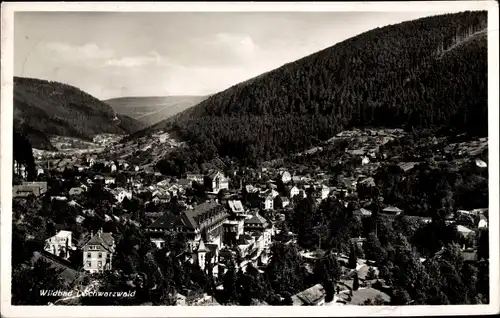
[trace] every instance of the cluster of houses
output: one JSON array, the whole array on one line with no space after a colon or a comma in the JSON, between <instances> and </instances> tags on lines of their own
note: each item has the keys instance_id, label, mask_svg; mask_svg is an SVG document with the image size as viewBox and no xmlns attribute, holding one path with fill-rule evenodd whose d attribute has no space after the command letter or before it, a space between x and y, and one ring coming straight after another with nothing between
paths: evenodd
<instances>
[{"instance_id":1,"label":"cluster of houses","mask_svg":"<svg viewBox=\"0 0 500 318\"><path fill-rule=\"evenodd\" d=\"M214 170L204 174L187 174L182 180L170 179L148 184L133 173L143 169L123 161L100 161L94 156L89 156L81 164L72 159L60 159L54 167L59 170L72 166L81 171L100 163L108 168L109 174L103 173L81 181L79 186L71 188L68 192L52 199L64 200L81 195L95 183L102 183L118 203L145 192L151 193L151 203L168 203L173 196L180 199L182 211L166 211L145 213L152 223L143 229L151 242L161 249L166 247L166 235L181 233L188 239L188 250L180 256L196 264L203 270L219 278L224 274L230 262L243 270L250 264L259 269L265 268L269 261L272 241L278 233L275 229L273 211L283 212L292 207L295 199L310 197L318 203L330 197L345 198L355 194L358 186L375 187L375 181L370 175L380 164L371 161L374 157L371 151L355 154L361 162L352 176L339 175L334 178L321 171L315 171L307 175L294 175L285 169L264 168L250 171L250 182L241 182L238 190L230 189L230 178L221 171ZM81 267L85 272L94 273L112 269L115 250L115 241L112 233L92 233L76 244L71 231L61 230L55 235L45 240L45 252L65 260L74 254L81 254ZM326 305L324 287L320 283L292 297L293 305ZM47 182L24 182L13 187L13 198L39 197L47 192ZM187 189L192 188L195 183L203 187L208 198L205 202L192 206L185 203ZM453 223L458 215L467 215L479 220L476 227L480 230L488 228L487 213L483 210L459 211L447 221ZM130 171L134 177L127 177L127 187L118 186L115 178L110 175L117 171ZM399 207L387 206L380 213L388 217L394 217L404 213ZM473 236L476 231L458 223L457 231L466 237ZM355 216L361 218L370 217L372 212L363 207L353 212ZM111 211L105 214L106 221L124 221L124 216L115 216ZM363 263L355 270L360 278L365 279L359 273L368 271L369 265ZM352 299L345 301L342 290L336 293L340 297L332 303L353 303ZM370 295L376 293L368 286L361 292L348 296L356 298L363 293ZM412 169L417 163L411 162L400 165L404 172ZM365 238L352 238L353 242L361 246ZM93 211L83 209L82 215L92 215ZM126 219L137 227L142 227L138 222ZM387 302L387 295L382 292L379 296ZM418 218L424 222L430 222L431 218ZM227 193L221 200L220 191ZM464 253L470 253L470 248L464 248ZM78 224L86 217L79 216ZM21 172L22 167L18 165L16 169ZM45 173L40 166L39 174ZM72 200L71 204L79 204Z\"/></svg>"}]
</instances>

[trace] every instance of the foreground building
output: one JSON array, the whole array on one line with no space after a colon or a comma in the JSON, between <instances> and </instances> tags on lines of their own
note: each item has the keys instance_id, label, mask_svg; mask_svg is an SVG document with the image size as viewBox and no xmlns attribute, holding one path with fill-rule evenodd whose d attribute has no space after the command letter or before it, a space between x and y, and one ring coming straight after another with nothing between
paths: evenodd
<instances>
[{"instance_id":1,"label":"foreground building","mask_svg":"<svg viewBox=\"0 0 500 318\"><path fill-rule=\"evenodd\" d=\"M209 201L198 205L193 208L182 211L178 217L169 212L166 213L156 220L147 230L152 242L156 244L160 249L165 241L161 238L166 234L182 233L186 235L191 251L195 243L197 244L201 239L208 243L215 242L220 246L221 237L223 232L223 225L229 215L224 206L215 201Z\"/></svg>"},{"instance_id":2,"label":"foreground building","mask_svg":"<svg viewBox=\"0 0 500 318\"><path fill-rule=\"evenodd\" d=\"M115 250L115 241L111 233L103 233L100 231L96 234L91 236L90 240L83 246L83 258L84 270L93 273L101 272L112 268L112 257Z\"/></svg>"},{"instance_id":3,"label":"foreground building","mask_svg":"<svg viewBox=\"0 0 500 318\"><path fill-rule=\"evenodd\" d=\"M45 251L62 258L67 259L70 257L70 250L74 249L72 241L72 231L66 231L62 230L55 235L45 240Z\"/></svg>"}]
</instances>

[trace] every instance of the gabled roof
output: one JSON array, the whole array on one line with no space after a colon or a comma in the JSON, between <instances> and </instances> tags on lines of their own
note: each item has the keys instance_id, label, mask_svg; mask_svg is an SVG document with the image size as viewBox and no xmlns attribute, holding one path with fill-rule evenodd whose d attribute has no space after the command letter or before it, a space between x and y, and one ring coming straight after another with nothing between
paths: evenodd
<instances>
[{"instance_id":1,"label":"gabled roof","mask_svg":"<svg viewBox=\"0 0 500 318\"><path fill-rule=\"evenodd\" d=\"M359 214L365 216L371 216L372 214L372 212L366 209L362 208L361 208L357 210L356 209L355 214Z\"/></svg>"},{"instance_id":2,"label":"gabled roof","mask_svg":"<svg viewBox=\"0 0 500 318\"><path fill-rule=\"evenodd\" d=\"M114 238L112 237L112 233L96 233L86 244L85 242L84 247L90 245L100 245L104 247L104 248L111 251L114 245Z\"/></svg>"},{"instance_id":3,"label":"gabled roof","mask_svg":"<svg viewBox=\"0 0 500 318\"><path fill-rule=\"evenodd\" d=\"M267 220L259 214L257 213L250 218L245 220L245 224L252 224L256 225L261 224L264 226L267 226L268 224Z\"/></svg>"},{"instance_id":4,"label":"gabled roof","mask_svg":"<svg viewBox=\"0 0 500 318\"><path fill-rule=\"evenodd\" d=\"M65 238L69 237L72 233L71 231L62 230L58 232L58 233L54 236L60 238Z\"/></svg>"},{"instance_id":5,"label":"gabled roof","mask_svg":"<svg viewBox=\"0 0 500 318\"><path fill-rule=\"evenodd\" d=\"M213 201L209 201L200 204L196 206L191 210L187 210L183 211L183 220L188 228L193 229L195 229L199 227L198 222L195 220L200 216L215 208L220 207L220 203Z\"/></svg>"},{"instance_id":6,"label":"gabled roof","mask_svg":"<svg viewBox=\"0 0 500 318\"><path fill-rule=\"evenodd\" d=\"M457 231L463 234L468 234L474 231L462 225L457 225Z\"/></svg>"},{"instance_id":7,"label":"gabled roof","mask_svg":"<svg viewBox=\"0 0 500 318\"><path fill-rule=\"evenodd\" d=\"M217 170L216 170L214 171L213 171L207 175L208 178L213 179L219 174L223 176L225 175L221 174L223 173Z\"/></svg>"},{"instance_id":8,"label":"gabled roof","mask_svg":"<svg viewBox=\"0 0 500 318\"><path fill-rule=\"evenodd\" d=\"M402 210L396 207L390 206L385 208L381 211L386 212L390 212L395 213L402 212Z\"/></svg>"},{"instance_id":9,"label":"gabled roof","mask_svg":"<svg viewBox=\"0 0 500 318\"><path fill-rule=\"evenodd\" d=\"M319 302L325 295L325 291L324 287L320 284L317 284L293 296L292 297L292 298L294 305L313 305Z\"/></svg>"},{"instance_id":10,"label":"gabled roof","mask_svg":"<svg viewBox=\"0 0 500 318\"><path fill-rule=\"evenodd\" d=\"M204 240L200 240L197 250L197 252L209 252L209 251L206 247L203 241Z\"/></svg>"},{"instance_id":11,"label":"gabled roof","mask_svg":"<svg viewBox=\"0 0 500 318\"><path fill-rule=\"evenodd\" d=\"M169 211L158 217L149 227L149 228L154 229L170 229L179 226L184 226L184 223L180 217L175 215L171 212Z\"/></svg>"}]
</instances>

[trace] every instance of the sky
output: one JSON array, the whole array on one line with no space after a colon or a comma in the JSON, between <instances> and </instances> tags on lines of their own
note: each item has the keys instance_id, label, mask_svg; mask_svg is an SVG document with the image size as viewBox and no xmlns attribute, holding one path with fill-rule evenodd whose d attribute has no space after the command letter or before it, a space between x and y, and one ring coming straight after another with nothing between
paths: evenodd
<instances>
[{"instance_id":1,"label":"sky","mask_svg":"<svg viewBox=\"0 0 500 318\"><path fill-rule=\"evenodd\" d=\"M206 95L221 91L236 84L333 45L346 39L374 28L447 12L240 12L236 13L192 12L16 12L14 20L14 76L34 77L74 85L100 99L131 96Z\"/></svg>"}]
</instances>

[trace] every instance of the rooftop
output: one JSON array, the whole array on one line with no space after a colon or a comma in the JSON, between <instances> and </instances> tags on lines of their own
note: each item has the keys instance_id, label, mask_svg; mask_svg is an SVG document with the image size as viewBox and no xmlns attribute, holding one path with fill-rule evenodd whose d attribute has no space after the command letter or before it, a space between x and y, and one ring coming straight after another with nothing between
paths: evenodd
<instances>
[{"instance_id":1,"label":"rooftop","mask_svg":"<svg viewBox=\"0 0 500 318\"><path fill-rule=\"evenodd\" d=\"M55 236L59 238L65 238L71 235L73 233L70 231L62 230L58 232Z\"/></svg>"},{"instance_id":2,"label":"rooftop","mask_svg":"<svg viewBox=\"0 0 500 318\"><path fill-rule=\"evenodd\" d=\"M325 295L325 291L323 286L321 284L317 284L293 296L292 297L293 305L297 306L306 305L314 305L320 301Z\"/></svg>"},{"instance_id":3,"label":"rooftop","mask_svg":"<svg viewBox=\"0 0 500 318\"><path fill-rule=\"evenodd\" d=\"M96 233L85 245L85 246L90 245L100 245L109 250L113 248L114 244L114 239L112 235L112 233Z\"/></svg>"}]
</instances>

